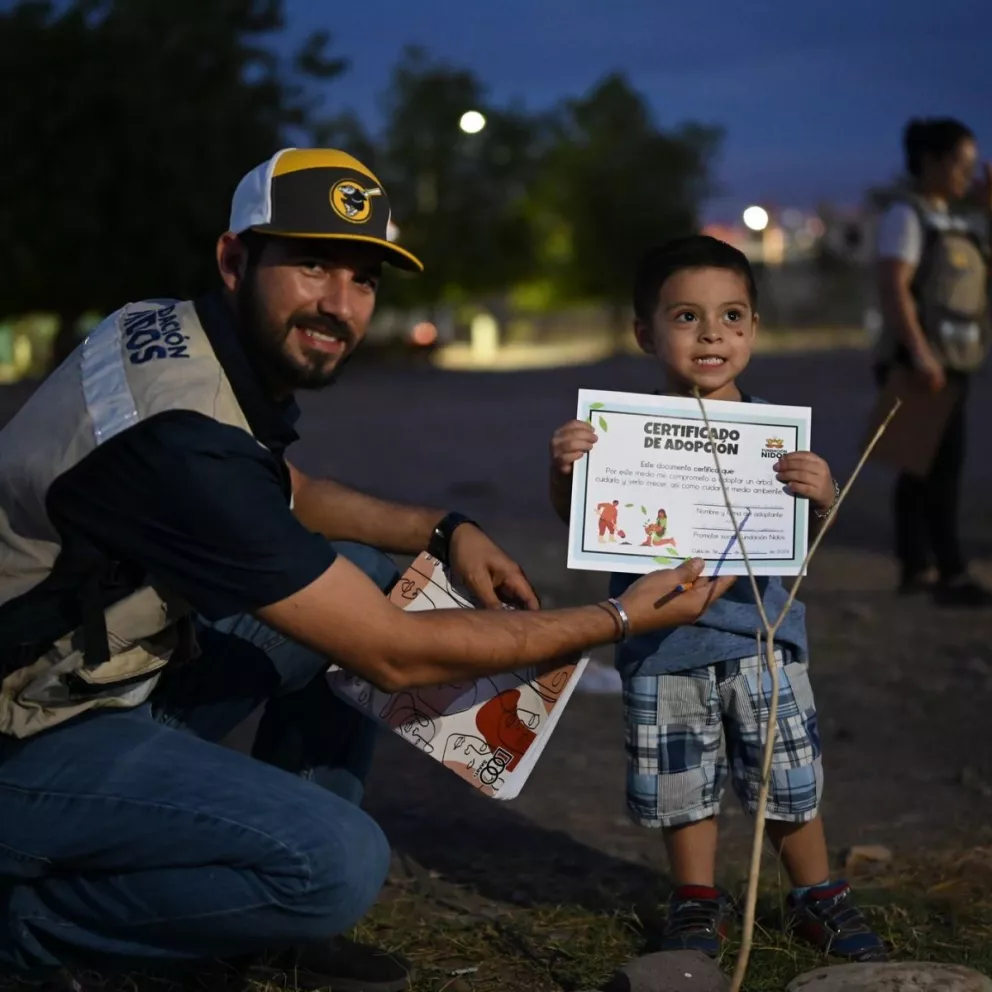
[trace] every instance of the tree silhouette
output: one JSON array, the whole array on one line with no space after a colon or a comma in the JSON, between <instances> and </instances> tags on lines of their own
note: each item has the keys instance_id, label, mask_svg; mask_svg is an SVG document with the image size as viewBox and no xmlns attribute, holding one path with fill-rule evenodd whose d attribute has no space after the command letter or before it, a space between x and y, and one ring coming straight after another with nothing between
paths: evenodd
<instances>
[{"instance_id":1,"label":"tree silhouette","mask_svg":"<svg viewBox=\"0 0 992 992\"><path fill-rule=\"evenodd\" d=\"M542 155L543 120L515 108L497 108L488 102L483 85L471 71L431 60L421 49L408 48L395 68L383 100L385 123L373 157L380 175L389 190L404 244L424 258L427 272L405 286L407 298L433 301L499 292L529 275L536 263L532 234L525 210L528 187L536 180ZM460 118L469 108L483 112L488 123L479 134L466 134L459 129Z\"/></svg>"},{"instance_id":2,"label":"tree silhouette","mask_svg":"<svg viewBox=\"0 0 992 992\"><path fill-rule=\"evenodd\" d=\"M557 139L548 155L534 203L539 229L544 232L544 260L567 295L582 299L603 299L616 305L618 316L629 298L632 275L643 252L665 239L693 232L698 225L698 209L706 193L709 164L720 143L719 130L692 124L667 132L657 126L643 97L619 74L604 78L583 98L566 102L560 110Z\"/></svg>"},{"instance_id":3,"label":"tree silhouette","mask_svg":"<svg viewBox=\"0 0 992 992\"><path fill-rule=\"evenodd\" d=\"M77 0L67 6L43 2L22 2L0 15L0 70L5 98L0 104L0 127L11 153L0 157L0 184L7 198L0 216L0 265L7 276L0 304L6 313L40 309L59 313L63 325L58 356L71 349L76 321L85 311L105 312L144 296L191 296L214 279L213 242L225 226L231 197L239 177L282 145L290 128L306 133L317 108L304 87L306 77L332 78L346 69L343 61L326 58L327 33L308 37L291 67L284 67L266 46L267 37L282 26L282 0Z\"/></svg>"},{"instance_id":4,"label":"tree silhouette","mask_svg":"<svg viewBox=\"0 0 992 992\"><path fill-rule=\"evenodd\" d=\"M428 271L418 278L389 280L386 290L399 305L480 300L496 311L507 291L528 283L551 288L546 299L608 300L621 315L636 262L646 246L693 229L719 133L697 126L660 130L642 96L617 74L601 81L585 96L536 115L516 105L494 106L473 71L432 59L422 49L408 48L394 68L382 102L383 127L373 133L351 112L323 118L309 82L332 80L346 69L345 61L327 57L328 33L311 34L287 66L274 54L270 41L283 25L283 0L70 0L69 4L23 0L0 14L0 128L12 153L0 157L0 184L7 194L0 212L0 262L6 277L0 297L0 315L40 310L58 313L63 328L56 359L71 350L78 318L87 311L107 312L130 300L167 295L187 297L214 283L214 240L226 225L231 195L242 174L286 144L332 144L350 151L373 167L388 189L402 242L424 259ZM475 136L461 132L458 121L469 108L483 112L488 125Z\"/></svg>"}]
</instances>

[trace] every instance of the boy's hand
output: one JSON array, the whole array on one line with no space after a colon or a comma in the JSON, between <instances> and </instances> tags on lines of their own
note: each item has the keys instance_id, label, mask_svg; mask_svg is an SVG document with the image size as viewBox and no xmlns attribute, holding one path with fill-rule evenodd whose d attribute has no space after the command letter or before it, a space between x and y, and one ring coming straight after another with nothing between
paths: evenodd
<instances>
[{"instance_id":1,"label":"boy's hand","mask_svg":"<svg viewBox=\"0 0 992 992\"><path fill-rule=\"evenodd\" d=\"M775 464L776 478L781 482L786 483L793 495L809 499L814 508L822 514L834 503L835 493L834 481L829 467L823 458L811 452L800 452L788 453Z\"/></svg>"},{"instance_id":2,"label":"boy's hand","mask_svg":"<svg viewBox=\"0 0 992 992\"><path fill-rule=\"evenodd\" d=\"M572 475L574 463L591 450L598 439L595 431L588 422L573 420L559 428L552 437L551 450L552 470L556 476L564 478Z\"/></svg>"}]
</instances>

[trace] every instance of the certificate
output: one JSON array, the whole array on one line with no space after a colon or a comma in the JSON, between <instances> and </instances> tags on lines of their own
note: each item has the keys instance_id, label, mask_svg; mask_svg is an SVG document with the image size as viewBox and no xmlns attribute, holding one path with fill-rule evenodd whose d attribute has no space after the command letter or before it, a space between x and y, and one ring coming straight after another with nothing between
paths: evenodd
<instances>
[{"instance_id":1,"label":"certificate","mask_svg":"<svg viewBox=\"0 0 992 992\"><path fill-rule=\"evenodd\" d=\"M599 439L590 454L575 463L571 505L568 568L642 574L695 557L706 560L705 574L747 574L742 550L724 498L714 456L718 457L740 536L755 575L800 575L807 551L809 501L795 497L775 477L774 465L784 453L810 449L811 413L810 408L751 403L704 400L709 432L696 399L580 389L577 417L593 424Z\"/></svg>"}]
</instances>

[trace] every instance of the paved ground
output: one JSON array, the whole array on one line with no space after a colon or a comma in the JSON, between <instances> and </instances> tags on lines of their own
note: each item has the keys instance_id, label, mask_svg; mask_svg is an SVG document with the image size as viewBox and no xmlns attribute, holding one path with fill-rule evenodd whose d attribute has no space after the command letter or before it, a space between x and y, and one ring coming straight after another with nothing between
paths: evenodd
<instances>
[{"instance_id":1,"label":"paved ground","mask_svg":"<svg viewBox=\"0 0 992 992\"><path fill-rule=\"evenodd\" d=\"M893 598L894 570L888 558L888 481L883 471L867 470L809 578L804 598L809 607L815 685L821 711L828 787L825 809L832 846L877 842L907 852L983 841L992 811L992 750L988 742L988 707L992 697L992 614L955 614ZM384 496L462 509L483 521L522 562L550 605L574 604L601 594L602 577L564 570L564 529L545 506L546 448L551 429L574 413L576 388L584 385L644 391L653 387L650 365L624 358L586 367L513 374L466 374L356 364L333 391L303 398L305 439L295 456L301 465ZM381 820L402 856L485 899L526 904L563 902L603 907L605 892L644 893L661 880L665 859L657 836L628 826L623 811L620 711L616 697L581 696L575 699L521 799L507 806L476 798L464 785L403 745L387 740L377 758L369 793L369 809ZM850 468L873 392L863 353L760 357L747 380L750 390L774 401L812 405L814 445L843 477ZM985 574L992 559L992 452L985 432L992 419L992 373L975 384L964 527ZM733 874L739 866L748 824L728 802L725 852ZM0 399L9 408L17 402L17 392L7 389Z\"/></svg>"}]
</instances>

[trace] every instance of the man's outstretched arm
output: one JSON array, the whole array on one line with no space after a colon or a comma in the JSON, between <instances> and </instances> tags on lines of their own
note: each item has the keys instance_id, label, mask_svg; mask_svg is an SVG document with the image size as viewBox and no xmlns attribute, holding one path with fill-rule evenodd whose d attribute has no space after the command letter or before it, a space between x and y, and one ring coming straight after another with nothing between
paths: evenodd
<instances>
[{"instance_id":1,"label":"man's outstretched arm","mask_svg":"<svg viewBox=\"0 0 992 992\"><path fill-rule=\"evenodd\" d=\"M439 610L408 613L395 606L351 563L340 556L317 580L286 599L255 611L261 620L294 640L305 644L388 692L414 687L467 680L547 662L597 645L616 641L623 625L614 608L606 603L571 609L532 612L524 611ZM703 562L686 562L678 568L653 573L634 584L621 599L632 634L694 622L715 598L722 594L734 579L697 580Z\"/></svg>"}]
</instances>

